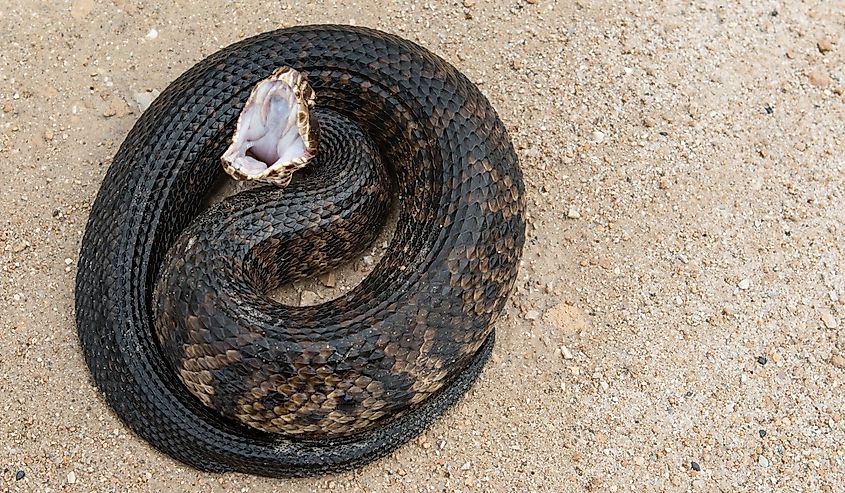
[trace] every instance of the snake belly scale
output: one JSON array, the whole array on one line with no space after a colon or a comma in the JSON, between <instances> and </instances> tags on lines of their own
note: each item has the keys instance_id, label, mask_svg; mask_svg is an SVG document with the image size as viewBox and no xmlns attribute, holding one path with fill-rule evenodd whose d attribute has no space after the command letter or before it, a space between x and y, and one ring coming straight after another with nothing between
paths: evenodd
<instances>
[{"instance_id":1,"label":"snake belly scale","mask_svg":"<svg viewBox=\"0 0 845 493\"><path fill-rule=\"evenodd\" d=\"M353 468L382 456L417 435L468 389L491 354L495 323L515 280L524 241L524 188L518 161L503 123L477 87L447 62L414 43L372 29L323 25L289 28L262 34L224 48L195 65L164 90L131 130L113 160L94 203L82 243L76 286L77 327L86 361L108 404L129 427L158 449L183 462L206 471L235 471L277 477L310 475ZM203 201L223 172L219 163L252 88L279 67L290 67L304 74L317 97L314 113L322 132L317 156L300 178L286 187L259 187L236 195L206 210ZM339 297L316 306L290 307L271 300L265 293L278 285L330 269L361 251L379 228L392 202L398 206L398 224L386 253L362 283ZM352 154L360 165L343 168L344 157Z\"/></svg>"}]
</instances>

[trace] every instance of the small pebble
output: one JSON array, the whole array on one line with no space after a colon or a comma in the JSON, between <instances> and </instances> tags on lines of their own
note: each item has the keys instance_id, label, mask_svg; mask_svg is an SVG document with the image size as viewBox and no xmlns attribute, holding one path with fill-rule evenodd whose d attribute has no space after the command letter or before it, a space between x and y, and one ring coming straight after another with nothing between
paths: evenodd
<instances>
[{"instance_id":1,"label":"small pebble","mask_svg":"<svg viewBox=\"0 0 845 493\"><path fill-rule=\"evenodd\" d=\"M308 306L317 304L319 298L318 294L312 291L307 290L303 290L300 294L300 306Z\"/></svg>"},{"instance_id":2,"label":"small pebble","mask_svg":"<svg viewBox=\"0 0 845 493\"><path fill-rule=\"evenodd\" d=\"M839 354L836 354L831 357L831 364L835 367L839 369L845 369L845 357Z\"/></svg>"},{"instance_id":3,"label":"small pebble","mask_svg":"<svg viewBox=\"0 0 845 493\"><path fill-rule=\"evenodd\" d=\"M821 319L826 327L830 329L838 328L838 321L830 311L824 310L821 314Z\"/></svg>"},{"instance_id":4,"label":"small pebble","mask_svg":"<svg viewBox=\"0 0 845 493\"><path fill-rule=\"evenodd\" d=\"M577 219L581 217L581 216L578 210L575 206L570 206L567 212L567 217L571 219Z\"/></svg>"},{"instance_id":5,"label":"small pebble","mask_svg":"<svg viewBox=\"0 0 845 493\"><path fill-rule=\"evenodd\" d=\"M327 287L334 288L337 284L337 278L335 272L330 272L323 275L321 275L319 279L322 284Z\"/></svg>"},{"instance_id":6,"label":"small pebble","mask_svg":"<svg viewBox=\"0 0 845 493\"><path fill-rule=\"evenodd\" d=\"M817 47L819 51L823 54L827 53L833 50L833 46L831 40L827 37L820 39L817 43Z\"/></svg>"},{"instance_id":7,"label":"small pebble","mask_svg":"<svg viewBox=\"0 0 845 493\"><path fill-rule=\"evenodd\" d=\"M539 318L540 314L538 310L530 310L525 313L524 319L529 320L535 320Z\"/></svg>"},{"instance_id":8,"label":"small pebble","mask_svg":"<svg viewBox=\"0 0 845 493\"><path fill-rule=\"evenodd\" d=\"M569 349L565 346L561 346L561 352L564 359L569 360L573 359L573 355Z\"/></svg>"},{"instance_id":9,"label":"small pebble","mask_svg":"<svg viewBox=\"0 0 845 493\"><path fill-rule=\"evenodd\" d=\"M597 130L593 132L592 137L593 141L598 144L599 144L605 141L606 135L604 132Z\"/></svg>"},{"instance_id":10,"label":"small pebble","mask_svg":"<svg viewBox=\"0 0 845 493\"><path fill-rule=\"evenodd\" d=\"M18 470L15 474L15 480L18 481L23 480L26 475L25 471L21 470Z\"/></svg>"},{"instance_id":11,"label":"small pebble","mask_svg":"<svg viewBox=\"0 0 845 493\"><path fill-rule=\"evenodd\" d=\"M765 438L766 434L767 434L766 430L762 429L760 429L758 433L761 438Z\"/></svg>"},{"instance_id":12,"label":"small pebble","mask_svg":"<svg viewBox=\"0 0 845 493\"><path fill-rule=\"evenodd\" d=\"M67 474L67 483L70 484L75 484L76 482L76 475L74 471L72 471Z\"/></svg>"},{"instance_id":13,"label":"small pebble","mask_svg":"<svg viewBox=\"0 0 845 493\"><path fill-rule=\"evenodd\" d=\"M701 470L700 466L697 462L693 461L691 463L691 467L693 471L700 472Z\"/></svg>"},{"instance_id":14,"label":"small pebble","mask_svg":"<svg viewBox=\"0 0 845 493\"><path fill-rule=\"evenodd\" d=\"M738 288L742 290L746 290L750 288L751 284L751 283L750 279L746 278L745 278L738 283Z\"/></svg>"},{"instance_id":15,"label":"small pebble","mask_svg":"<svg viewBox=\"0 0 845 493\"><path fill-rule=\"evenodd\" d=\"M21 241L16 243L12 246L12 252L15 253L19 253L23 251L29 247L29 243L25 241Z\"/></svg>"},{"instance_id":16,"label":"small pebble","mask_svg":"<svg viewBox=\"0 0 845 493\"><path fill-rule=\"evenodd\" d=\"M102 115L107 118L113 116L122 117L127 115L131 113L131 110L124 100L116 96L112 98L112 99L108 107L103 111Z\"/></svg>"},{"instance_id":17,"label":"small pebble","mask_svg":"<svg viewBox=\"0 0 845 493\"><path fill-rule=\"evenodd\" d=\"M151 28L145 36L145 40L151 41L157 38L159 34L159 33L156 28Z\"/></svg>"},{"instance_id":18,"label":"small pebble","mask_svg":"<svg viewBox=\"0 0 845 493\"><path fill-rule=\"evenodd\" d=\"M155 90L151 91L138 92L133 94L133 99L138 106L138 107L142 112L146 110L152 103L159 94L159 91Z\"/></svg>"},{"instance_id":19,"label":"small pebble","mask_svg":"<svg viewBox=\"0 0 845 493\"><path fill-rule=\"evenodd\" d=\"M364 265L369 266L373 265L374 261L374 259L373 257L369 255L365 255L362 260L364 264Z\"/></svg>"},{"instance_id":20,"label":"small pebble","mask_svg":"<svg viewBox=\"0 0 845 493\"><path fill-rule=\"evenodd\" d=\"M811 85L821 88L825 88L829 87L832 81L830 76L818 69L810 71L807 76Z\"/></svg>"},{"instance_id":21,"label":"small pebble","mask_svg":"<svg viewBox=\"0 0 845 493\"><path fill-rule=\"evenodd\" d=\"M94 0L73 0L70 11L72 17L76 20L80 20L84 18L89 14L90 14L94 7Z\"/></svg>"},{"instance_id":22,"label":"small pebble","mask_svg":"<svg viewBox=\"0 0 845 493\"><path fill-rule=\"evenodd\" d=\"M471 463L469 462L467 462L463 464L460 469L464 471L466 471L470 469L471 467Z\"/></svg>"},{"instance_id":23,"label":"small pebble","mask_svg":"<svg viewBox=\"0 0 845 493\"><path fill-rule=\"evenodd\" d=\"M768 361L766 357L764 356L760 356L757 358L757 362L761 365L765 365L767 362Z\"/></svg>"},{"instance_id":24,"label":"small pebble","mask_svg":"<svg viewBox=\"0 0 845 493\"><path fill-rule=\"evenodd\" d=\"M766 468L769 466L769 462L767 458L765 456L761 455L758 458L758 463L761 467Z\"/></svg>"}]
</instances>

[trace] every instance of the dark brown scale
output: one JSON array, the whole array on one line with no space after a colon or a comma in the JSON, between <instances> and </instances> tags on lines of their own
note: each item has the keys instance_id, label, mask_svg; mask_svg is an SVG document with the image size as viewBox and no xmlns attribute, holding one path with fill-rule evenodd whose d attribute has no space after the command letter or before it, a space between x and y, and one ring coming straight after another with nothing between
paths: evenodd
<instances>
[{"instance_id":1,"label":"dark brown scale","mask_svg":"<svg viewBox=\"0 0 845 493\"><path fill-rule=\"evenodd\" d=\"M493 345L493 321L503 307L514 280L524 240L524 191L518 164L504 126L479 90L449 64L413 43L373 30L335 26L313 26L274 31L240 42L205 59L170 85L135 125L116 156L93 207L83 243L77 286L77 322L86 359L108 402L130 427L165 453L199 468L216 471L232 470L274 476L304 475L350 468L379 457L416 435L462 395L481 369ZM251 87L281 65L305 72L315 91L318 107L347 116L371 141L375 158L391 168L400 217L386 256L360 285L337 300L312 307L287 307L270 301L263 293L283 282L331 267L354 253L382 222L388 198L366 180L385 181L384 176L357 168L348 176L329 162L281 191L249 191L221 203L198 218L203 199L222 172L218 163ZM325 183L321 169L334 177Z\"/></svg>"}]
</instances>

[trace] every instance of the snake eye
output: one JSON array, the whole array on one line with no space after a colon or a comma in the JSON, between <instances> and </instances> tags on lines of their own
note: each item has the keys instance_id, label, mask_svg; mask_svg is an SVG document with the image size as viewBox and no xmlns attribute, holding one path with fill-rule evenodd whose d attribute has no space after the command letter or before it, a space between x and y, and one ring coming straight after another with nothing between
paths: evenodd
<instances>
[{"instance_id":1,"label":"snake eye","mask_svg":"<svg viewBox=\"0 0 845 493\"><path fill-rule=\"evenodd\" d=\"M239 116L231 144L221 158L226 171L236 179L268 182L281 186L287 185L293 172L301 168L316 154L317 144L316 122L310 116L309 110L313 103L313 93L303 75L293 69L282 67L255 86Z\"/></svg>"}]
</instances>

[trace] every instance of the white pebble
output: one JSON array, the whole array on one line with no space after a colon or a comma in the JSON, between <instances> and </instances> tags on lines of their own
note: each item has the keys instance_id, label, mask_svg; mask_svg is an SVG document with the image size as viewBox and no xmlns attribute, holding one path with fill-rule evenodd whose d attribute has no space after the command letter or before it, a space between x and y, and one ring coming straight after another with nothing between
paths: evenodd
<instances>
[{"instance_id":1,"label":"white pebble","mask_svg":"<svg viewBox=\"0 0 845 493\"><path fill-rule=\"evenodd\" d=\"M575 206L570 206L567 213L567 217L571 219L577 219L581 217L581 216L578 210Z\"/></svg>"},{"instance_id":2,"label":"white pebble","mask_svg":"<svg viewBox=\"0 0 845 493\"><path fill-rule=\"evenodd\" d=\"M838 321L830 311L824 310L821 315L821 318L825 326L830 329L838 328Z\"/></svg>"},{"instance_id":3,"label":"white pebble","mask_svg":"<svg viewBox=\"0 0 845 493\"><path fill-rule=\"evenodd\" d=\"M303 290L300 294L300 306L305 306L314 305L318 303L319 299L319 295L313 291Z\"/></svg>"},{"instance_id":4,"label":"white pebble","mask_svg":"<svg viewBox=\"0 0 845 493\"><path fill-rule=\"evenodd\" d=\"M573 359L573 355L569 349L565 346L561 346L561 352L564 359L569 360Z\"/></svg>"},{"instance_id":5,"label":"white pebble","mask_svg":"<svg viewBox=\"0 0 845 493\"><path fill-rule=\"evenodd\" d=\"M76 481L76 476L74 471L72 471L67 474L67 483L70 484L74 484Z\"/></svg>"},{"instance_id":6,"label":"white pebble","mask_svg":"<svg viewBox=\"0 0 845 493\"><path fill-rule=\"evenodd\" d=\"M768 460L765 456L761 455L758 458L758 464L762 467L766 468L770 465Z\"/></svg>"},{"instance_id":7,"label":"white pebble","mask_svg":"<svg viewBox=\"0 0 845 493\"><path fill-rule=\"evenodd\" d=\"M154 28L153 28L149 30L149 31L145 36L145 40L151 41L157 38L159 34L159 32Z\"/></svg>"},{"instance_id":8,"label":"white pebble","mask_svg":"<svg viewBox=\"0 0 845 493\"><path fill-rule=\"evenodd\" d=\"M742 280L741 280L738 285L739 289L744 290L750 289L751 283L750 279L746 278Z\"/></svg>"},{"instance_id":9,"label":"white pebble","mask_svg":"<svg viewBox=\"0 0 845 493\"><path fill-rule=\"evenodd\" d=\"M139 108L142 112L146 110L152 103L159 94L160 91L155 90L151 91L138 92L133 94L133 98Z\"/></svg>"}]
</instances>

